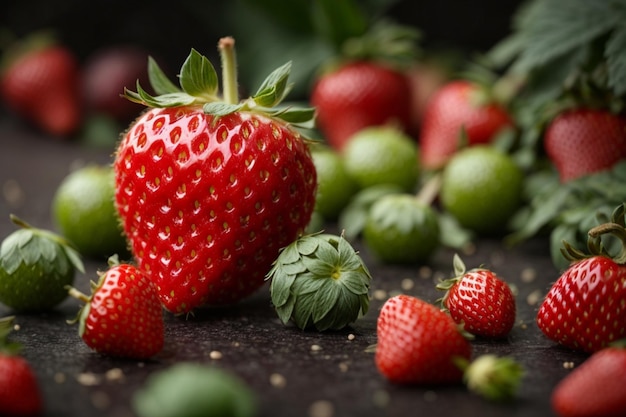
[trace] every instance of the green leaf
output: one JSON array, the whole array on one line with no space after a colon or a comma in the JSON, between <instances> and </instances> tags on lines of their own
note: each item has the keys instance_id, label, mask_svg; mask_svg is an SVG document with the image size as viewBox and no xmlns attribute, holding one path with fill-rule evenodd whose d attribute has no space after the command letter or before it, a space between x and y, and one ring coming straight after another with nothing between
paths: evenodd
<instances>
[{"instance_id":1,"label":"green leaf","mask_svg":"<svg viewBox=\"0 0 626 417\"><path fill-rule=\"evenodd\" d=\"M298 240L297 240L294 246L294 249L297 248L296 255L296 259L299 259L300 254L307 256L312 255L316 250L319 244L319 238L316 236L306 236Z\"/></svg>"},{"instance_id":2,"label":"green leaf","mask_svg":"<svg viewBox=\"0 0 626 417\"><path fill-rule=\"evenodd\" d=\"M614 12L610 1L604 0L595 1L579 0L546 0L536 2L535 9L524 17L520 29L524 34L525 40L523 49L513 67L520 71L525 72L554 60L570 51L587 45L601 35L605 34L618 23L619 15Z\"/></svg>"},{"instance_id":3,"label":"green leaf","mask_svg":"<svg viewBox=\"0 0 626 417\"><path fill-rule=\"evenodd\" d=\"M257 105L265 107L273 107L280 103L288 90L287 83L291 69L291 62L287 62L287 63L273 71L263 82L255 94L251 97Z\"/></svg>"},{"instance_id":4,"label":"green leaf","mask_svg":"<svg viewBox=\"0 0 626 417\"><path fill-rule=\"evenodd\" d=\"M213 100L218 90L218 77L215 69L209 60L192 48L191 52L181 67L180 82L182 89L188 94L195 97L203 97L209 100Z\"/></svg>"},{"instance_id":5,"label":"green leaf","mask_svg":"<svg viewBox=\"0 0 626 417\"><path fill-rule=\"evenodd\" d=\"M287 324L291 320L296 301L296 297L294 295L290 295L286 302L276 308L277 313L279 317L283 324Z\"/></svg>"},{"instance_id":6,"label":"green leaf","mask_svg":"<svg viewBox=\"0 0 626 417\"><path fill-rule=\"evenodd\" d=\"M270 290L272 302L275 307L280 307L284 305L288 300L291 293L291 287L297 276L295 275L280 274L282 275L273 276L270 286Z\"/></svg>"},{"instance_id":7,"label":"green leaf","mask_svg":"<svg viewBox=\"0 0 626 417\"><path fill-rule=\"evenodd\" d=\"M172 83L169 79L161 69L155 60L151 57L149 57L148 62L148 75L150 83L155 93L159 95L178 93L182 92L179 87Z\"/></svg>"},{"instance_id":8,"label":"green leaf","mask_svg":"<svg viewBox=\"0 0 626 417\"><path fill-rule=\"evenodd\" d=\"M315 295L315 301L312 312L313 323L317 323L319 321L336 305L339 292L340 292L340 286L333 280L325 280L318 290Z\"/></svg>"},{"instance_id":9,"label":"green leaf","mask_svg":"<svg viewBox=\"0 0 626 417\"><path fill-rule=\"evenodd\" d=\"M311 129L315 127L316 108L294 108L288 107L283 109L279 109L274 113L270 113L274 116L292 125L305 129Z\"/></svg>"},{"instance_id":10,"label":"green leaf","mask_svg":"<svg viewBox=\"0 0 626 417\"><path fill-rule=\"evenodd\" d=\"M278 275L294 275L306 272L307 271L307 267L305 263L300 261L289 264L281 264L276 273Z\"/></svg>"},{"instance_id":11,"label":"green leaf","mask_svg":"<svg viewBox=\"0 0 626 417\"><path fill-rule=\"evenodd\" d=\"M304 329L308 328L311 323L313 309L315 308L315 304L316 296L315 292L311 292L299 295L298 294L296 301L292 314L292 318L294 322L300 329Z\"/></svg>"},{"instance_id":12,"label":"green leaf","mask_svg":"<svg viewBox=\"0 0 626 417\"><path fill-rule=\"evenodd\" d=\"M284 248L279 256L278 261L282 264L287 264L297 262L300 258L300 245L304 242L306 238L302 238Z\"/></svg>"},{"instance_id":13,"label":"green leaf","mask_svg":"<svg viewBox=\"0 0 626 417\"><path fill-rule=\"evenodd\" d=\"M243 108L243 104L230 104L222 102L212 102L206 103L203 107L204 113L212 115L218 117L225 116L240 110Z\"/></svg>"},{"instance_id":14,"label":"green leaf","mask_svg":"<svg viewBox=\"0 0 626 417\"><path fill-rule=\"evenodd\" d=\"M367 294L369 290L370 279L369 274L362 270L360 271L349 270L347 271L342 271L341 275L338 281L348 290L353 294L358 295Z\"/></svg>"},{"instance_id":15,"label":"green leaf","mask_svg":"<svg viewBox=\"0 0 626 417\"><path fill-rule=\"evenodd\" d=\"M615 90L615 94L620 95L626 94L626 25L623 24L616 28L607 42L605 54L607 60L609 81L608 79L608 85Z\"/></svg>"}]
</instances>

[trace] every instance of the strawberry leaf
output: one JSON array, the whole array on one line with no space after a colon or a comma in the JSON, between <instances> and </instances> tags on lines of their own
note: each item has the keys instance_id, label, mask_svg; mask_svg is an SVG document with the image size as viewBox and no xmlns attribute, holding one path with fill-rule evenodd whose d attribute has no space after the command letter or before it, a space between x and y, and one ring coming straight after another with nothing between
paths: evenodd
<instances>
[{"instance_id":1,"label":"strawberry leaf","mask_svg":"<svg viewBox=\"0 0 626 417\"><path fill-rule=\"evenodd\" d=\"M252 98L257 105L265 107L273 107L280 103L288 91L289 89L287 83L291 68L291 62L288 62L275 70L264 80L256 94Z\"/></svg>"},{"instance_id":2,"label":"strawberry leaf","mask_svg":"<svg viewBox=\"0 0 626 417\"><path fill-rule=\"evenodd\" d=\"M626 65L626 42L626 26L623 25L616 28L607 42L606 53L605 51L608 66L609 86L613 88L618 96L626 94Z\"/></svg>"},{"instance_id":3,"label":"strawberry leaf","mask_svg":"<svg viewBox=\"0 0 626 417\"><path fill-rule=\"evenodd\" d=\"M181 67L180 77L180 83L183 90L188 94L195 97L202 97L208 100L213 100L218 90L218 77L215 69L209 60L192 48L191 52Z\"/></svg>"},{"instance_id":4,"label":"strawberry leaf","mask_svg":"<svg viewBox=\"0 0 626 417\"><path fill-rule=\"evenodd\" d=\"M227 115L233 113L242 109L244 105L240 104L230 104L222 102L212 102L206 103L203 107L203 109L206 114L210 114L218 117Z\"/></svg>"},{"instance_id":5,"label":"strawberry leaf","mask_svg":"<svg viewBox=\"0 0 626 417\"><path fill-rule=\"evenodd\" d=\"M156 94L161 95L168 94L177 93L181 92L180 88L173 84L161 69L155 60L151 57L149 57L148 66L148 73L149 81Z\"/></svg>"}]
</instances>

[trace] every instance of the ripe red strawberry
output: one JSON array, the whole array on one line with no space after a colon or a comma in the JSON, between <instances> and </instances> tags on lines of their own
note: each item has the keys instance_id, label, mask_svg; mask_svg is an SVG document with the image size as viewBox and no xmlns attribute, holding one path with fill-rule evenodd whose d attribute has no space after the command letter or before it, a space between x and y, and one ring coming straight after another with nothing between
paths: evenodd
<instances>
[{"instance_id":1,"label":"ripe red strawberry","mask_svg":"<svg viewBox=\"0 0 626 417\"><path fill-rule=\"evenodd\" d=\"M551 401L553 411L560 417L620 417L626 414L626 396L623 389L626 385L626 348L622 347L607 347L595 353L563 379L559 383L552 392Z\"/></svg>"},{"instance_id":2,"label":"ripe red strawberry","mask_svg":"<svg viewBox=\"0 0 626 417\"><path fill-rule=\"evenodd\" d=\"M46 133L61 137L67 136L76 131L81 121L80 100L78 88L78 62L73 53L65 45L45 43L29 47L9 59L1 76L0 85L0 92L8 107L25 119L35 124Z\"/></svg>"},{"instance_id":3,"label":"ripe red strawberry","mask_svg":"<svg viewBox=\"0 0 626 417\"><path fill-rule=\"evenodd\" d=\"M462 381L463 372L455 362L460 360L468 362L471 355L471 345L461 333L451 317L433 305L417 298L405 295L398 295L387 300L381 310L377 323L377 332L378 340L375 361L379 371L389 380L396 383L423 384L453 383Z\"/></svg>"},{"instance_id":4,"label":"ripe red strawberry","mask_svg":"<svg viewBox=\"0 0 626 417\"><path fill-rule=\"evenodd\" d=\"M455 322L461 324L466 331L474 335L492 338L504 338L509 334L515 323L515 297L508 284L501 279L492 271L482 268L477 268L467 271L463 262L459 256L454 254L454 277L440 283L436 288L447 291L442 300L443 305L450 313Z\"/></svg>"},{"instance_id":5,"label":"ripe red strawberry","mask_svg":"<svg viewBox=\"0 0 626 417\"><path fill-rule=\"evenodd\" d=\"M285 96L290 65L284 65L272 73L253 98L238 103L234 70L233 39L226 38L219 42L225 71L223 75L225 102L219 101L216 72L208 60L193 50L180 71L181 90L168 81L153 60L150 71L155 91L165 93L153 98L138 86L139 93L126 92L131 99L157 108L149 110L131 126L118 148L114 165L116 174L116 204L138 263L156 285L163 304L171 312L184 313L202 305L233 303L252 293L264 284L267 273L280 250L298 237L309 222L315 202L316 172L307 144L292 126L312 119L313 110L273 109Z\"/></svg>"},{"instance_id":6,"label":"ripe red strawberry","mask_svg":"<svg viewBox=\"0 0 626 417\"><path fill-rule=\"evenodd\" d=\"M164 328L161 305L154 285L142 271L131 265L118 263L115 256L109 260L110 267L100 278L89 297L73 288L70 289L70 294L86 303L79 315L79 335L88 346L100 354L139 359L147 359L160 352L164 343Z\"/></svg>"},{"instance_id":7,"label":"ripe red strawberry","mask_svg":"<svg viewBox=\"0 0 626 417\"><path fill-rule=\"evenodd\" d=\"M624 204L616 209L613 215L613 222L597 226L589 231L590 241L590 255L585 254L566 244L562 251L566 257L574 262L559 278L551 288L540 307L537 317L537 323L542 332L549 338L569 348L590 352L598 351L616 340L626 337L626 246L622 244L622 251L612 258L605 251L600 242L601 235L613 234L619 239L624 239L626 232L624 225Z\"/></svg>"},{"instance_id":8,"label":"ripe red strawberry","mask_svg":"<svg viewBox=\"0 0 626 417\"><path fill-rule=\"evenodd\" d=\"M491 142L499 131L512 124L511 118L505 108L493 101L489 101L485 92L479 85L466 80L456 80L446 84L435 93L427 104L420 134L421 163L425 169L437 169L442 167L451 155L459 149L464 139L468 146ZM462 131L466 136L462 137Z\"/></svg>"},{"instance_id":9,"label":"ripe red strawberry","mask_svg":"<svg viewBox=\"0 0 626 417\"><path fill-rule=\"evenodd\" d=\"M547 154L556 167L562 182L566 182L593 173L611 168L615 163L626 158L626 117L603 110L581 108L563 112L554 118L546 129L544 137L544 146Z\"/></svg>"},{"instance_id":10,"label":"ripe red strawberry","mask_svg":"<svg viewBox=\"0 0 626 417\"><path fill-rule=\"evenodd\" d=\"M5 339L11 330L14 317L11 316L0 319L0 415L14 417L24 417L35 416L41 414L43 403L39 386L37 379L29 363L22 357L18 355L19 346L14 343L10 343Z\"/></svg>"},{"instance_id":11,"label":"ripe red strawberry","mask_svg":"<svg viewBox=\"0 0 626 417\"><path fill-rule=\"evenodd\" d=\"M334 71L320 77L314 86L311 96L311 102L318 110L317 124L328 143L336 149L341 150L352 135L366 127L394 123L402 129L408 129L411 123L411 105L412 101L410 84L407 76L403 73L374 62L356 61L345 65Z\"/></svg>"},{"instance_id":12,"label":"ripe red strawberry","mask_svg":"<svg viewBox=\"0 0 626 417\"><path fill-rule=\"evenodd\" d=\"M125 99L119 94L127 86L139 80L143 83L148 81L146 62L149 54L138 46L132 45L115 45L103 48L90 55L84 65L82 71L81 87L86 106L91 111L107 115L122 123L127 123L137 117L143 109L143 106Z\"/></svg>"}]
</instances>

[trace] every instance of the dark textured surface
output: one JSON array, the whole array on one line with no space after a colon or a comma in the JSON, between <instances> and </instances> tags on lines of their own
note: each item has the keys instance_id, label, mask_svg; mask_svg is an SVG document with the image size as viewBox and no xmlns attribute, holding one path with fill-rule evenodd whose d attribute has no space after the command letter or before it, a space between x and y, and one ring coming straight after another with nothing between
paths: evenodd
<instances>
[{"instance_id":1,"label":"dark textured surface","mask_svg":"<svg viewBox=\"0 0 626 417\"><path fill-rule=\"evenodd\" d=\"M106 358L91 352L78 337L77 328L66 323L78 310L79 302L69 298L53 312L41 315L17 315L19 330L11 336L24 344L23 354L32 363L43 390L46 416L72 417L85 416L132 416L130 398L149 374L177 362L194 361L216 364L244 378L260 397L260 416L409 416L552 416L548 399L553 386L569 371L563 363L579 364L586 356L557 347L543 336L534 323L538 302L558 275L549 259L547 241L538 239L511 250L504 248L497 239L478 241L475 252L463 256L468 268L483 264L491 268L517 288L518 321L509 338L502 341L473 341L475 356L486 352L513 356L525 367L526 373L517 399L508 405L493 404L467 392L462 385L446 387L402 387L389 384L377 372L372 355L364 350L376 341L375 328L377 314L385 296L398 292L404 292L433 302L440 296L434 288L435 279L450 275L453 252L441 249L428 267L382 266L370 258L366 249L356 242L374 277L370 312L352 327L341 332L321 334L283 326L272 309L267 288L235 307L201 311L186 319L166 315L166 347L154 361L138 362ZM109 163L112 150L88 150L73 143L54 141L4 117L0 119L0 237L4 237L15 229L7 217L12 212L37 226L52 228L49 206L56 187L71 168L87 162ZM86 292L97 270L106 267L105 260L87 260L87 274L77 274L75 286ZM332 403L333 414L316 414L310 407L320 401ZM0 316L10 314L9 310L0 305ZM221 358L215 358L215 352L221 352Z\"/></svg>"}]
</instances>

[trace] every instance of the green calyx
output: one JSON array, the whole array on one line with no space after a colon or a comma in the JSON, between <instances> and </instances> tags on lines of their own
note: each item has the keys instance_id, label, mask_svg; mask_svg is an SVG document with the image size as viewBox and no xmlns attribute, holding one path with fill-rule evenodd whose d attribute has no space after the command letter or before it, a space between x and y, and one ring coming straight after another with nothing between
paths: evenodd
<instances>
[{"instance_id":1,"label":"green calyx","mask_svg":"<svg viewBox=\"0 0 626 417\"><path fill-rule=\"evenodd\" d=\"M84 273L84 266L79 254L66 239L56 234L46 230L35 228L14 215L10 215L11 221L22 228L7 236L0 247L0 266L9 276L18 270L22 264L29 266L40 264L44 270L50 272L54 271L62 275L69 273L72 268Z\"/></svg>"},{"instance_id":2,"label":"green calyx","mask_svg":"<svg viewBox=\"0 0 626 417\"><path fill-rule=\"evenodd\" d=\"M352 323L367 312L369 307L369 292L371 275L359 255L343 237L329 234L305 235L282 250L267 276L271 281L270 289L272 301L281 320L285 325L291 320L302 330L313 327L320 331L341 329Z\"/></svg>"},{"instance_id":3,"label":"green calyx","mask_svg":"<svg viewBox=\"0 0 626 417\"><path fill-rule=\"evenodd\" d=\"M458 361L457 365L464 370L464 380L469 390L484 397L489 400L502 402L512 400L516 394L524 372L522 366L513 359L509 357L500 357L490 354L485 354L477 358L470 363L463 361Z\"/></svg>"},{"instance_id":4,"label":"green calyx","mask_svg":"<svg viewBox=\"0 0 626 417\"><path fill-rule=\"evenodd\" d=\"M563 246L560 251L568 261L573 262L596 256L605 256L611 258L616 264L626 264L626 202L616 207L613 212L609 221L594 227L589 230L587 243L588 253L578 250L566 241L562 242ZM608 237L616 238L620 245L617 253L611 254L608 250L604 239Z\"/></svg>"},{"instance_id":5,"label":"green calyx","mask_svg":"<svg viewBox=\"0 0 626 417\"><path fill-rule=\"evenodd\" d=\"M153 58L149 58L148 71L150 83L156 95L151 95L141 87L140 82L136 83L137 93L125 88L124 95L129 100L151 107L164 108L195 105L202 106L204 113L218 117L241 111L258 113L280 119L297 127L312 128L316 109L310 108L295 108L287 106L279 106L292 87L288 82L291 66L289 62L276 69L267 77L253 96L241 101L238 96L236 61L233 38L227 37L220 40L218 46L222 63L223 95L220 95L217 71L209 60L193 48L180 69L179 78L180 88L172 83L158 65Z\"/></svg>"}]
</instances>

